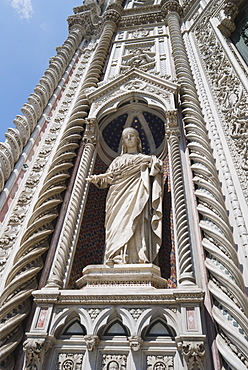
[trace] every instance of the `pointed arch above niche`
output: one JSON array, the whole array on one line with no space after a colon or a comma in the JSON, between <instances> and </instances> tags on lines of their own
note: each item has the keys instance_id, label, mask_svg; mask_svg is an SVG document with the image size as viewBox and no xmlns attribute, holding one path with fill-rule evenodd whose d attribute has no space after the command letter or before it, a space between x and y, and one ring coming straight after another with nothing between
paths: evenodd
<instances>
[{"instance_id":1,"label":"pointed arch above niche","mask_svg":"<svg viewBox=\"0 0 248 370\"><path fill-rule=\"evenodd\" d=\"M174 82L156 77L142 71L142 73L136 69L133 69L127 73L118 77L107 84L101 83L99 87L88 93L88 97L92 105L89 115L90 118L96 118L99 125L99 155L107 165L120 153L120 147L121 133L124 127L128 127L132 126L138 130L142 141L143 152L147 154L153 154L157 156L162 156L166 153L165 132L164 128L165 120L165 111L175 109L175 102L177 98L177 86Z\"/></svg>"}]
</instances>

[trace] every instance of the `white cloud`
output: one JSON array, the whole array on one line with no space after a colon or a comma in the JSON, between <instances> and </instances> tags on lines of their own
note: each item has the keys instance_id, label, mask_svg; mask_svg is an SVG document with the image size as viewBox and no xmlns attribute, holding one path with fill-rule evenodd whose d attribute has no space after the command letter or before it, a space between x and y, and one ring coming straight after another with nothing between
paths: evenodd
<instances>
[{"instance_id":1,"label":"white cloud","mask_svg":"<svg viewBox=\"0 0 248 370\"><path fill-rule=\"evenodd\" d=\"M49 31L49 26L45 23L44 23L40 25L41 29L45 32L48 33Z\"/></svg>"},{"instance_id":2,"label":"white cloud","mask_svg":"<svg viewBox=\"0 0 248 370\"><path fill-rule=\"evenodd\" d=\"M12 0L11 2L11 6L16 10L21 20L22 19L30 19L33 13L33 9L32 5L31 0Z\"/></svg>"}]
</instances>

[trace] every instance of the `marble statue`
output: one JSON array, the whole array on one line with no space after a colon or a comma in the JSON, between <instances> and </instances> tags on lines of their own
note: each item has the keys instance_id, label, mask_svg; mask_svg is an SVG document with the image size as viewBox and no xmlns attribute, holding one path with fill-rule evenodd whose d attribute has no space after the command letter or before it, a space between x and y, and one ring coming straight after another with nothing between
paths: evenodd
<instances>
[{"instance_id":1,"label":"marble statue","mask_svg":"<svg viewBox=\"0 0 248 370\"><path fill-rule=\"evenodd\" d=\"M106 238L105 263L118 263L122 264L131 263L142 263L153 262L159 250L161 244L162 224L162 161L155 156L142 154L141 141L137 130L133 128L129 127L123 130L122 137L122 150L121 155L115 158L105 173L98 175L92 175L86 179L100 188L110 187L108 193L106 201L106 216L105 220Z\"/></svg>"}]
</instances>

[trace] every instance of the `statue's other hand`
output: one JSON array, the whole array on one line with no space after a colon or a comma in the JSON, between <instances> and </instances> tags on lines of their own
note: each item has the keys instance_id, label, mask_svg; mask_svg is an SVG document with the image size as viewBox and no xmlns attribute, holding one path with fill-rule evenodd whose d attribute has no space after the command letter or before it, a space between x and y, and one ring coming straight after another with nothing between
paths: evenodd
<instances>
[{"instance_id":1,"label":"statue's other hand","mask_svg":"<svg viewBox=\"0 0 248 370\"><path fill-rule=\"evenodd\" d=\"M142 171L146 170L147 166L149 169L151 166L151 160L148 156L148 158L144 158L142 161L141 166L141 171Z\"/></svg>"}]
</instances>

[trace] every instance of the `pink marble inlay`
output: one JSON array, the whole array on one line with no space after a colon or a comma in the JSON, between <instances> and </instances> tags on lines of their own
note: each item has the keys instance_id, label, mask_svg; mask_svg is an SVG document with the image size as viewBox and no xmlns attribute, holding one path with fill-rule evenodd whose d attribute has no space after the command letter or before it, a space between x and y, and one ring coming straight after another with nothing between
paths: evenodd
<instances>
[{"instance_id":1,"label":"pink marble inlay","mask_svg":"<svg viewBox=\"0 0 248 370\"><path fill-rule=\"evenodd\" d=\"M37 328L43 328L45 323L46 316L48 311L48 308L41 308L37 322L36 327Z\"/></svg>"},{"instance_id":2,"label":"pink marble inlay","mask_svg":"<svg viewBox=\"0 0 248 370\"><path fill-rule=\"evenodd\" d=\"M189 330L196 329L195 320L195 312L194 308L186 308L187 322L187 327Z\"/></svg>"}]
</instances>

